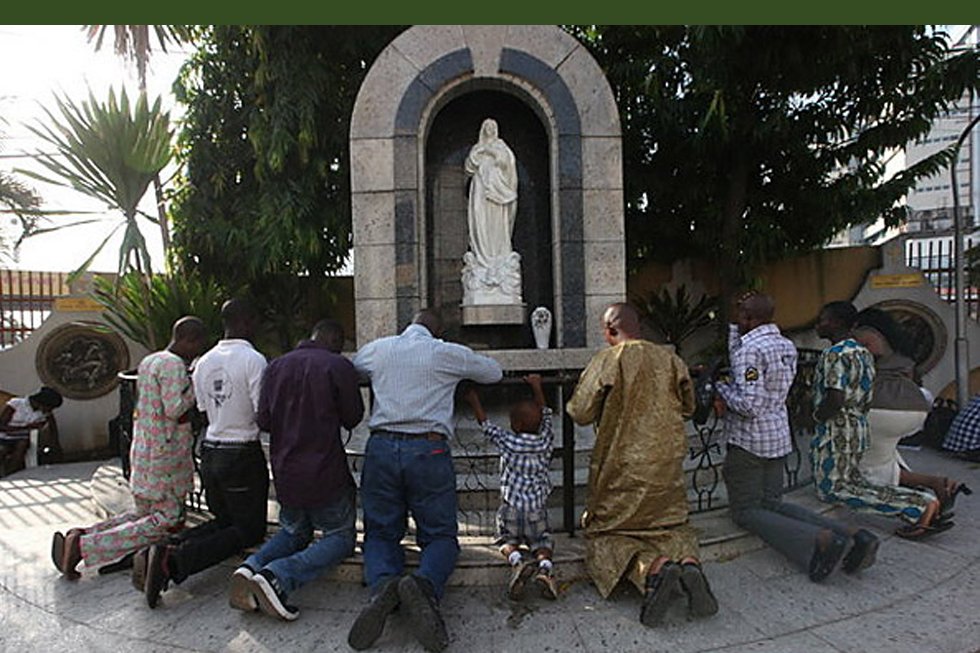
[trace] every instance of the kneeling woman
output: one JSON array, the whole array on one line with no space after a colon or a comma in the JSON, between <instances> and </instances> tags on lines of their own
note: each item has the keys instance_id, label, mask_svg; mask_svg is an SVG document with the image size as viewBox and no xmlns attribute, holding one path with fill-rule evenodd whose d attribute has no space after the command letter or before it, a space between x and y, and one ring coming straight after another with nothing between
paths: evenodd
<instances>
[{"instance_id":1,"label":"kneeling woman","mask_svg":"<svg viewBox=\"0 0 980 653\"><path fill-rule=\"evenodd\" d=\"M901 326L889 313L871 307L858 313L853 333L855 338L874 355L876 371L868 419L870 445L862 456L859 466L865 479L876 484L929 489L941 503L941 517L948 516L958 493L971 494L970 488L952 479L912 472L897 450L897 443L904 437L921 430L930 407L930 402L914 380L914 361L910 358L911 349L909 341Z\"/></svg>"},{"instance_id":2,"label":"kneeling woman","mask_svg":"<svg viewBox=\"0 0 980 653\"><path fill-rule=\"evenodd\" d=\"M869 444L868 412L875 373L873 355L852 337L857 312L849 302L832 302L821 310L816 329L819 336L835 343L822 352L815 371L814 397L816 428L810 445L816 491L820 500L888 516L899 517L911 523L895 532L902 537L919 538L946 528L940 521L941 503L928 492L892 485L874 483L866 478L860 468L861 459Z\"/></svg>"}]
</instances>

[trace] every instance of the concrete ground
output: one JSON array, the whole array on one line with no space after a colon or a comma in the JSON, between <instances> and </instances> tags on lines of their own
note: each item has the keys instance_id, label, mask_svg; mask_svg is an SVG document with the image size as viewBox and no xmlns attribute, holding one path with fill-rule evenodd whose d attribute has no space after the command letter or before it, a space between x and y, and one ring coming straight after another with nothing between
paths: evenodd
<instances>
[{"instance_id":1,"label":"concrete ground","mask_svg":"<svg viewBox=\"0 0 980 653\"><path fill-rule=\"evenodd\" d=\"M649 630L638 623L639 597L629 589L618 590L610 600L602 600L592 585L575 570L562 576L563 595L556 603L534 598L518 604L503 597L503 585L451 587L442 605L451 637L450 651L486 652L527 651L708 651L792 653L881 652L975 653L980 650L980 493L957 500L955 529L915 543L891 536L894 522L837 511L833 514L872 529L884 539L876 565L855 577L835 573L824 584L814 584L775 552L743 537L744 546L706 552L705 570L722 607L710 620L687 621L680 603L672 610L664 627ZM132 588L126 572L100 577L88 571L74 584L60 577L49 559L52 531L95 521L89 483L98 462L30 469L0 480L0 651L318 651L347 650L346 634L368 593L357 583L320 579L290 597L302 612L298 621L286 624L258 614L244 614L227 607L227 580L236 560L229 560L164 593L161 606L152 611ZM980 467L925 451L906 454L915 470L954 477L980 491ZM379 651L421 651L396 613L375 647ZM803 489L797 498L807 500L813 489Z\"/></svg>"}]
</instances>

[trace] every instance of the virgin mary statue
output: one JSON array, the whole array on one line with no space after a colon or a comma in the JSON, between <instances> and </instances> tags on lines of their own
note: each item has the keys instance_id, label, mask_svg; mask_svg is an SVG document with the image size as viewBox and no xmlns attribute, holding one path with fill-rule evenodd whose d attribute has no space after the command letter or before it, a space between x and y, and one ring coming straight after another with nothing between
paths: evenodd
<instances>
[{"instance_id":1,"label":"virgin mary statue","mask_svg":"<svg viewBox=\"0 0 980 653\"><path fill-rule=\"evenodd\" d=\"M471 178L468 206L469 250L465 255L462 277L464 292L463 304L521 304L521 284L520 255L513 251L511 242L517 207L517 192L518 182L515 155L499 135L496 120L488 118L482 124L478 141L471 149L465 162L465 171Z\"/></svg>"}]
</instances>

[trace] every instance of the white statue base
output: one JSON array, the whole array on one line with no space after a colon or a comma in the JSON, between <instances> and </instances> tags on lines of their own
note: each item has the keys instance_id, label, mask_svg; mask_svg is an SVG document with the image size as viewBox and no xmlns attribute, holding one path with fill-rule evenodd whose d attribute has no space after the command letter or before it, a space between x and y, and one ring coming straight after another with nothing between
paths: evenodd
<instances>
[{"instance_id":1,"label":"white statue base","mask_svg":"<svg viewBox=\"0 0 980 653\"><path fill-rule=\"evenodd\" d=\"M464 325L493 324L523 324L526 318L526 306L523 302L521 289L522 285L520 262L520 254L513 252L491 259L488 264L481 263L472 252L468 252L463 256L464 265L462 273L463 296L462 305L463 312L462 321Z\"/></svg>"}]
</instances>

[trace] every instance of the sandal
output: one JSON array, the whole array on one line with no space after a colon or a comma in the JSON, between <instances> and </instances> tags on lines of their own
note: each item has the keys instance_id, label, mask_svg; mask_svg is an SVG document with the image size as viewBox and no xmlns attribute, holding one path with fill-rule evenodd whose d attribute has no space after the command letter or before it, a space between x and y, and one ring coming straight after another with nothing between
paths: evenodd
<instances>
[{"instance_id":1,"label":"sandal","mask_svg":"<svg viewBox=\"0 0 980 653\"><path fill-rule=\"evenodd\" d=\"M944 478L944 496L940 497L941 509L942 512L948 512L954 507L956 498L958 494L962 493L967 496L972 495L973 491L966 484L956 481L951 481L947 478Z\"/></svg>"},{"instance_id":2,"label":"sandal","mask_svg":"<svg viewBox=\"0 0 980 653\"><path fill-rule=\"evenodd\" d=\"M929 536L948 530L956 524L951 520L936 520L930 525L911 524L896 529L895 534L904 539L914 540L923 539Z\"/></svg>"}]
</instances>

